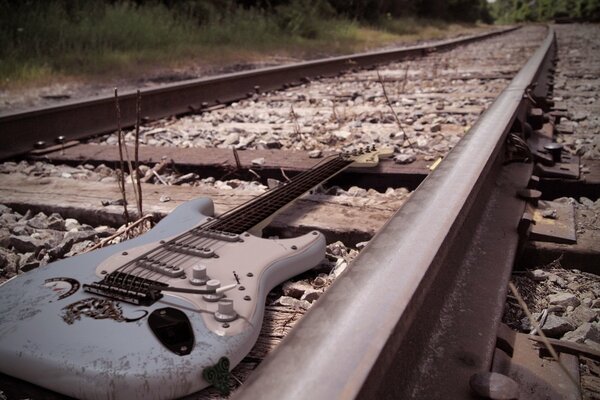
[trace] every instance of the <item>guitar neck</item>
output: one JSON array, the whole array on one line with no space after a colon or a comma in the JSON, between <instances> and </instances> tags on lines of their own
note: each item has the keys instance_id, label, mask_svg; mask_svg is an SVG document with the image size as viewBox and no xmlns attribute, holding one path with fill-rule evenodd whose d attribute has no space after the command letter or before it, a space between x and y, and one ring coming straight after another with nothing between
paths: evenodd
<instances>
[{"instance_id":1,"label":"guitar neck","mask_svg":"<svg viewBox=\"0 0 600 400\"><path fill-rule=\"evenodd\" d=\"M251 229L259 224L311 189L324 182L350 165L352 161L339 156L335 156L313 168L298 175L288 183L275 189L271 190L248 202L226 213L202 228L218 230L239 234Z\"/></svg>"}]
</instances>

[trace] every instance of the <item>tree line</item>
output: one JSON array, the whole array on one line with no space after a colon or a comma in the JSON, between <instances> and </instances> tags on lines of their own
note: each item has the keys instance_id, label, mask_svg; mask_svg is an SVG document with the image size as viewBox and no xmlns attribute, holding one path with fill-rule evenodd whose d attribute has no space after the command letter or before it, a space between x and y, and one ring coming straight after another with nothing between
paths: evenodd
<instances>
[{"instance_id":1,"label":"tree line","mask_svg":"<svg viewBox=\"0 0 600 400\"><path fill-rule=\"evenodd\" d=\"M587 21L596 22L600 21L600 0L501 0L497 0L490 5L490 11L494 18L499 22L520 22L543 21L555 20L559 22L580 21Z\"/></svg>"}]
</instances>

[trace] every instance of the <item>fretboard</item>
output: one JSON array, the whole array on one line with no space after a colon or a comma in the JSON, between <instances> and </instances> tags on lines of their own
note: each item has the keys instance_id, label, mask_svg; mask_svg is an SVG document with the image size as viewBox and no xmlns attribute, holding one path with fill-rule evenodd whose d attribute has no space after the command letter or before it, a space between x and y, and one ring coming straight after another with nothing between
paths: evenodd
<instances>
[{"instance_id":1,"label":"fretboard","mask_svg":"<svg viewBox=\"0 0 600 400\"><path fill-rule=\"evenodd\" d=\"M303 172L286 184L269 191L258 197L226 213L208 225L210 229L220 230L238 234L242 233L251 229L311 189L317 186L344 169L353 162L339 156L335 156L310 170Z\"/></svg>"}]
</instances>

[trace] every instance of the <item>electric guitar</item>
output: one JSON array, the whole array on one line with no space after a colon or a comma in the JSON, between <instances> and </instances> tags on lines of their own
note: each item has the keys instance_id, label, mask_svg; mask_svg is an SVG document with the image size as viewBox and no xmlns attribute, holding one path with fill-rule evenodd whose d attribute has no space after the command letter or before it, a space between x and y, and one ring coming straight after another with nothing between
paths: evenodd
<instances>
[{"instance_id":1,"label":"electric guitar","mask_svg":"<svg viewBox=\"0 0 600 400\"><path fill-rule=\"evenodd\" d=\"M244 358L257 340L262 322L266 295L277 284L317 265L324 259L326 242L323 235L316 231L291 239L262 239L259 233L275 214L307 191L350 166L375 166L380 157L391 155L392 151L371 148L325 159L315 167L298 175L290 182L272 190L218 217L213 217L213 202L206 198L195 199L178 207L146 234L131 240L88 253L61 260L11 279L0 287L0 372L75 398L90 399L163 399L180 397L200 390L212 384L226 392L228 388L227 373Z\"/></svg>"}]
</instances>

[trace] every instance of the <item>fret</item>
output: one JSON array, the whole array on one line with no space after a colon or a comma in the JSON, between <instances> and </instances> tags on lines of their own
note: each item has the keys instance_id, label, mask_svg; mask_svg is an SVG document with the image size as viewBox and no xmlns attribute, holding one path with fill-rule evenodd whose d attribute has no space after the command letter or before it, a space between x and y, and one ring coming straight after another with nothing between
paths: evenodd
<instances>
[{"instance_id":1,"label":"fret","mask_svg":"<svg viewBox=\"0 0 600 400\"><path fill-rule=\"evenodd\" d=\"M243 233L261 222L300 196L319 184L326 179L336 174L352 162L339 157L335 157L322 165L298 175L291 182L277 188L262 195L231 213L223 216L210 225L210 229L217 229L237 234Z\"/></svg>"}]
</instances>

